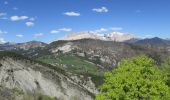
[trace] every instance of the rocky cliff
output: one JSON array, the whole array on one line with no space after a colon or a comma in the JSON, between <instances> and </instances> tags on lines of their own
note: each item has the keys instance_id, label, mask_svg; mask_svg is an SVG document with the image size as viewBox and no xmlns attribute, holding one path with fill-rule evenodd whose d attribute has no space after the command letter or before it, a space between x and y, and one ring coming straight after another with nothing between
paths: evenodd
<instances>
[{"instance_id":1,"label":"rocky cliff","mask_svg":"<svg viewBox=\"0 0 170 100\"><path fill-rule=\"evenodd\" d=\"M2 57L0 61L0 86L4 87L8 89L16 89L23 92L25 94L33 94L40 93L51 97L55 97L59 99L60 100L71 100L75 98L79 100L92 100L94 94L95 88L93 92L91 91L94 89L88 89L89 87L78 83L79 78L75 79L75 77L71 76L72 75L62 70L55 67L51 67L51 65L46 65L40 64L36 62L24 59L20 59L13 57ZM22 100L22 96L21 95L21 100Z\"/></svg>"}]
</instances>

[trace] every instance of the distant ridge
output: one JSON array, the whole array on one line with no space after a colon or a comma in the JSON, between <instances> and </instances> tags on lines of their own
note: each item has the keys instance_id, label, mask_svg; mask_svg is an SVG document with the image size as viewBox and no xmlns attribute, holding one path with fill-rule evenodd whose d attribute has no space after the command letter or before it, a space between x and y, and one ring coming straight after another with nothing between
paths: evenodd
<instances>
[{"instance_id":1,"label":"distant ridge","mask_svg":"<svg viewBox=\"0 0 170 100\"><path fill-rule=\"evenodd\" d=\"M13 48L18 49L28 49L40 47L43 47L47 45L46 43L38 41L28 41L30 42L18 43L14 43L8 42L0 45L0 49L6 49L4 50L15 49Z\"/></svg>"},{"instance_id":2,"label":"distant ridge","mask_svg":"<svg viewBox=\"0 0 170 100\"><path fill-rule=\"evenodd\" d=\"M141 40L136 41L135 44L140 45L150 45L161 46L165 46L170 45L170 41L165 39L162 39L158 37L153 37L155 38L149 38Z\"/></svg>"}]
</instances>

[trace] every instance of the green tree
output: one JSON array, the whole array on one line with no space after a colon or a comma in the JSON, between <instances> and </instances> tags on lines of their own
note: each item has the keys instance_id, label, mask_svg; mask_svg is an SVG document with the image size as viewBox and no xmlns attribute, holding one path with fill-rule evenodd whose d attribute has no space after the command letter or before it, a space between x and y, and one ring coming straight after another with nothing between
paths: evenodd
<instances>
[{"instance_id":1,"label":"green tree","mask_svg":"<svg viewBox=\"0 0 170 100\"><path fill-rule=\"evenodd\" d=\"M167 57L167 59L165 59L163 63L161 65L160 69L165 73L167 73L168 77L168 84L170 87L170 57Z\"/></svg>"},{"instance_id":2,"label":"green tree","mask_svg":"<svg viewBox=\"0 0 170 100\"><path fill-rule=\"evenodd\" d=\"M110 72L105 73L105 78L104 83L100 88L99 86L100 93L96 95L96 100L170 100L170 89L166 83L167 83L168 78L166 73L164 73L160 70L158 68L156 65L154 60L143 55L135 57L125 60L124 60L114 69Z\"/></svg>"},{"instance_id":3,"label":"green tree","mask_svg":"<svg viewBox=\"0 0 170 100\"><path fill-rule=\"evenodd\" d=\"M159 69L163 70L163 71L168 73L169 75L170 73L170 57L167 57L167 60L166 58L162 64L161 63L161 68Z\"/></svg>"}]
</instances>

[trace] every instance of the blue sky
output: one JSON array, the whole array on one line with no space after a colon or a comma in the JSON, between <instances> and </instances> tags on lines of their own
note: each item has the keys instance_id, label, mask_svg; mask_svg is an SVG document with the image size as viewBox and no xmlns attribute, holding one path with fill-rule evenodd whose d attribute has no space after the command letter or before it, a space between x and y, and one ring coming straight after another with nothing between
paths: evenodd
<instances>
[{"instance_id":1,"label":"blue sky","mask_svg":"<svg viewBox=\"0 0 170 100\"><path fill-rule=\"evenodd\" d=\"M109 31L118 31L131 33L138 37L152 37L157 36L163 38L170 38L170 8L169 3L170 5L170 0L0 0L0 41L23 42L33 40L48 42L58 39L72 32L87 31L101 31L107 33L109 29Z\"/></svg>"}]
</instances>

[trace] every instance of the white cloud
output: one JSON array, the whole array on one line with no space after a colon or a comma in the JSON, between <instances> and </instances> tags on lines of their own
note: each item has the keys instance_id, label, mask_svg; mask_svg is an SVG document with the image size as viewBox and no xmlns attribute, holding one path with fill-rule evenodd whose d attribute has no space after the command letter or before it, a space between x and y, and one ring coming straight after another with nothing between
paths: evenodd
<instances>
[{"instance_id":1,"label":"white cloud","mask_svg":"<svg viewBox=\"0 0 170 100\"><path fill-rule=\"evenodd\" d=\"M0 30L0 34L7 34L8 32Z\"/></svg>"},{"instance_id":2,"label":"white cloud","mask_svg":"<svg viewBox=\"0 0 170 100\"><path fill-rule=\"evenodd\" d=\"M14 7L13 10L18 10L18 8L16 7Z\"/></svg>"},{"instance_id":3,"label":"white cloud","mask_svg":"<svg viewBox=\"0 0 170 100\"><path fill-rule=\"evenodd\" d=\"M106 7L102 7L100 8L94 8L91 10L99 13L104 13L108 12L108 9Z\"/></svg>"},{"instance_id":4,"label":"white cloud","mask_svg":"<svg viewBox=\"0 0 170 100\"><path fill-rule=\"evenodd\" d=\"M25 20L29 18L28 16L11 16L10 20L11 18L11 21L18 21Z\"/></svg>"},{"instance_id":5,"label":"white cloud","mask_svg":"<svg viewBox=\"0 0 170 100\"><path fill-rule=\"evenodd\" d=\"M29 27L35 26L34 25L34 23L32 22L26 22L25 24Z\"/></svg>"},{"instance_id":6,"label":"white cloud","mask_svg":"<svg viewBox=\"0 0 170 100\"><path fill-rule=\"evenodd\" d=\"M109 28L113 31L120 31L124 29L121 27L111 27L113 28Z\"/></svg>"},{"instance_id":7,"label":"white cloud","mask_svg":"<svg viewBox=\"0 0 170 100\"><path fill-rule=\"evenodd\" d=\"M116 31L120 31L124 29L121 27L113 27L109 28L100 28L89 32L100 34L107 33L105 32L109 33L108 32Z\"/></svg>"},{"instance_id":8,"label":"white cloud","mask_svg":"<svg viewBox=\"0 0 170 100\"><path fill-rule=\"evenodd\" d=\"M38 38L43 36L45 34L41 33L36 33L38 34L34 34L34 38Z\"/></svg>"},{"instance_id":9,"label":"white cloud","mask_svg":"<svg viewBox=\"0 0 170 100\"><path fill-rule=\"evenodd\" d=\"M51 30L51 32L49 33L56 34L54 33L59 33L61 31L55 30Z\"/></svg>"},{"instance_id":10,"label":"white cloud","mask_svg":"<svg viewBox=\"0 0 170 100\"><path fill-rule=\"evenodd\" d=\"M25 35L19 34L17 34L16 37L21 38Z\"/></svg>"},{"instance_id":11,"label":"white cloud","mask_svg":"<svg viewBox=\"0 0 170 100\"><path fill-rule=\"evenodd\" d=\"M59 29L55 29L50 31L51 34L53 34L61 32L71 32L73 30L70 28L61 28Z\"/></svg>"},{"instance_id":12,"label":"white cloud","mask_svg":"<svg viewBox=\"0 0 170 100\"><path fill-rule=\"evenodd\" d=\"M7 5L8 3L8 1L5 1L4 4Z\"/></svg>"},{"instance_id":13,"label":"white cloud","mask_svg":"<svg viewBox=\"0 0 170 100\"><path fill-rule=\"evenodd\" d=\"M6 17L7 13L1 12L0 12L0 19L4 20L9 18Z\"/></svg>"},{"instance_id":14,"label":"white cloud","mask_svg":"<svg viewBox=\"0 0 170 100\"><path fill-rule=\"evenodd\" d=\"M0 18L2 16L6 16L8 14L6 13L1 12L0 14Z\"/></svg>"},{"instance_id":15,"label":"white cloud","mask_svg":"<svg viewBox=\"0 0 170 100\"><path fill-rule=\"evenodd\" d=\"M62 28L57 30L67 32L69 32L73 30L70 28Z\"/></svg>"},{"instance_id":16,"label":"white cloud","mask_svg":"<svg viewBox=\"0 0 170 100\"><path fill-rule=\"evenodd\" d=\"M5 38L0 38L0 44L6 43L7 42L3 39Z\"/></svg>"},{"instance_id":17,"label":"white cloud","mask_svg":"<svg viewBox=\"0 0 170 100\"><path fill-rule=\"evenodd\" d=\"M28 19L31 21L35 21L35 19L36 18L32 17Z\"/></svg>"},{"instance_id":18,"label":"white cloud","mask_svg":"<svg viewBox=\"0 0 170 100\"><path fill-rule=\"evenodd\" d=\"M109 30L105 28L101 28L94 31L96 33L107 32Z\"/></svg>"},{"instance_id":19,"label":"white cloud","mask_svg":"<svg viewBox=\"0 0 170 100\"><path fill-rule=\"evenodd\" d=\"M80 13L71 11L72 12L65 12L64 15L69 16L80 16Z\"/></svg>"},{"instance_id":20,"label":"white cloud","mask_svg":"<svg viewBox=\"0 0 170 100\"><path fill-rule=\"evenodd\" d=\"M140 38L153 38L154 36L150 34L146 34L148 35L140 36Z\"/></svg>"}]
</instances>

